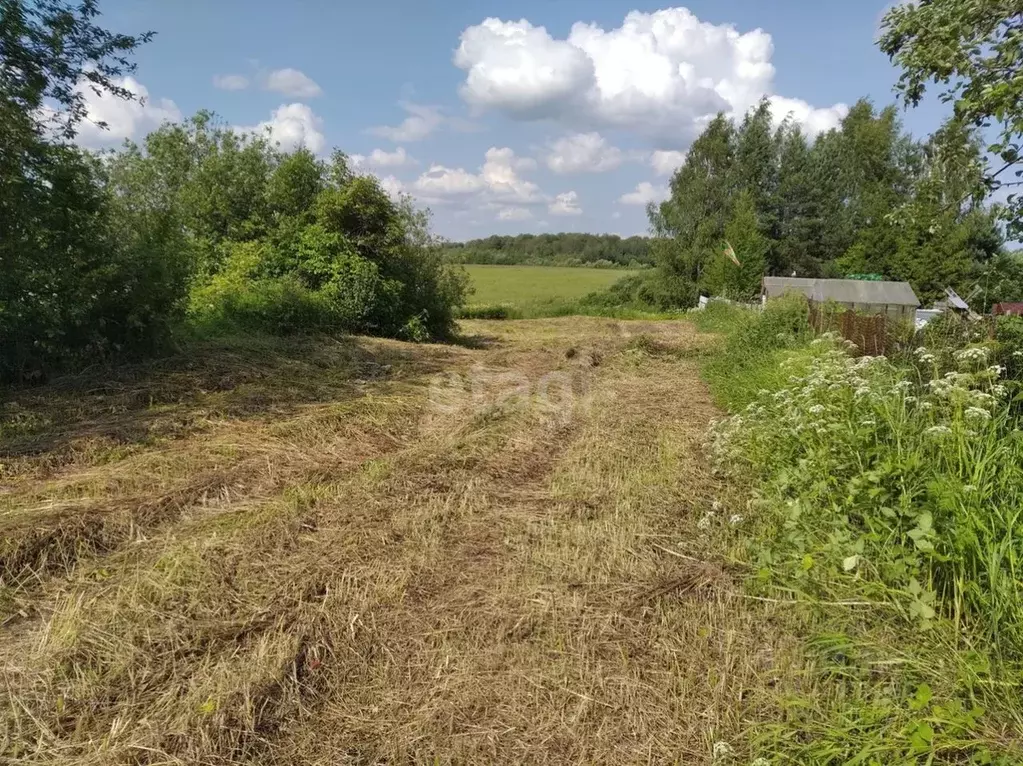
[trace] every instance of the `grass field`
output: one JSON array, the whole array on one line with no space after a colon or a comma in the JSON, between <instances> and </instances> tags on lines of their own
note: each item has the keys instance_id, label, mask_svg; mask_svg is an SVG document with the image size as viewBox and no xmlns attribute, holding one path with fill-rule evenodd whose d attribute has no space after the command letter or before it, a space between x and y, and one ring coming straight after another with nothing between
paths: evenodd
<instances>
[{"instance_id":1,"label":"grass field","mask_svg":"<svg viewBox=\"0 0 1023 766\"><path fill-rule=\"evenodd\" d=\"M1 710L0 762L30 764L711 763L724 740L741 756L744 722L778 718L772 689L784 690L794 641L771 615L774 606L742 599L729 572L706 557L697 521L720 495L699 448L714 408L691 360L708 342L687 323L575 318L465 323L467 346L414 345L378 339L221 341L160 362L67 379L9 397L0 410L0 677L9 704Z\"/></svg>"},{"instance_id":2,"label":"grass field","mask_svg":"<svg viewBox=\"0 0 1023 766\"><path fill-rule=\"evenodd\" d=\"M535 304L576 301L592 292L607 288L615 282L635 272L625 270L534 266L467 265L466 269L471 277L475 292L469 299L469 303L475 305L497 305L502 304L523 307Z\"/></svg>"}]
</instances>

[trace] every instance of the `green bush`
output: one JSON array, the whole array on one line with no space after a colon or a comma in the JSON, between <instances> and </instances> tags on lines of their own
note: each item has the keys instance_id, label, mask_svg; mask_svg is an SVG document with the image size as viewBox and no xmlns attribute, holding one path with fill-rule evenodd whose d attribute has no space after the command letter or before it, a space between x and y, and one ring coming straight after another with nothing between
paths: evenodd
<instances>
[{"instance_id":1,"label":"green bush","mask_svg":"<svg viewBox=\"0 0 1023 766\"><path fill-rule=\"evenodd\" d=\"M762 310L712 302L704 310L693 315L702 329L728 332L724 346L703 365L702 372L718 402L729 409L743 408L757 396L757 392L777 386L785 377L778 364L785 352L805 348L812 338L807 303L803 296L792 295L769 301Z\"/></svg>"},{"instance_id":2,"label":"green bush","mask_svg":"<svg viewBox=\"0 0 1023 766\"><path fill-rule=\"evenodd\" d=\"M206 336L239 333L257 333L285 335L312 331L335 332L340 328L339 319L330 301L321 293L310 290L293 276L250 280L243 283L219 279L193 294L190 312L193 328Z\"/></svg>"},{"instance_id":3,"label":"green bush","mask_svg":"<svg viewBox=\"0 0 1023 766\"><path fill-rule=\"evenodd\" d=\"M3 269L0 296L0 381L36 380L48 371L90 363L112 355L135 356L161 350L181 316L191 263L190 243L172 211L137 209L111 191L103 167L92 156L64 145L39 148L41 158L32 185L21 188L22 217L0 216L0 263Z\"/></svg>"},{"instance_id":4,"label":"green bush","mask_svg":"<svg viewBox=\"0 0 1023 766\"><path fill-rule=\"evenodd\" d=\"M997 318L995 326L995 335L997 354L997 362L1005 367L1007 378L1018 381L1023 381L1023 317L1011 316L1002 316Z\"/></svg>"},{"instance_id":5,"label":"green bush","mask_svg":"<svg viewBox=\"0 0 1023 766\"><path fill-rule=\"evenodd\" d=\"M502 304L472 304L461 307L458 314L459 318L468 319L484 319L501 320L519 318L520 312L513 306Z\"/></svg>"}]
</instances>

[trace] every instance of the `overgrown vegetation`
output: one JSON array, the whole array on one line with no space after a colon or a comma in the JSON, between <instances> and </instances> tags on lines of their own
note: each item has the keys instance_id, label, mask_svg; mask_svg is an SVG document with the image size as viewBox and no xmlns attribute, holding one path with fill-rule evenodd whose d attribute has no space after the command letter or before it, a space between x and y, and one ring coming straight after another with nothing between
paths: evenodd
<instances>
[{"instance_id":1,"label":"overgrown vegetation","mask_svg":"<svg viewBox=\"0 0 1023 766\"><path fill-rule=\"evenodd\" d=\"M443 265L429 235L426 218L407 198L395 204L372 178L353 175L342 152L323 163L307 151L281 152L262 136L240 135L202 112L184 124L164 126L137 144L100 158L71 144L85 111L84 95L89 88L124 100L136 98L117 79L134 69L129 56L152 35L112 35L96 24L97 2L3 0L0 4L0 209L0 338L0 381L38 380L49 371L115 356L141 356L161 350L184 323L203 333L324 330L392 335L417 340L448 335L465 287L460 276Z\"/></svg>"},{"instance_id":2,"label":"overgrown vegetation","mask_svg":"<svg viewBox=\"0 0 1023 766\"><path fill-rule=\"evenodd\" d=\"M645 278L666 305L693 306L699 293L747 299L758 293L762 273L839 278L857 274L874 274L911 283L924 304L943 296L946 285L975 297L973 305L982 310L995 301L1016 298L1023 292L1023 272L1018 256L1005 252L998 205L984 205L985 161L979 130L970 123L952 119L923 142L903 133L895 106L878 109L865 99L854 105L837 130L828 131L811 140L795 122L787 121L774 131L769 103L764 101L737 125L720 114L694 143L671 181L671 198L647 211L657 235L653 248L658 270ZM735 250L738 266L724 253L729 244Z\"/></svg>"},{"instance_id":3,"label":"overgrown vegetation","mask_svg":"<svg viewBox=\"0 0 1023 766\"><path fill-rule=\"evenodd\" d=\"M637 269L651 264L650 238L638 236L625 238L609 234L559 233L555 234L523 234L515 236L495 236L463 242L445 242L439 246L446 261L451 263L508 265L583 266L598 268L624 268Z\"/></svg>"},{"instance_id":4,"label":"overgrown vegetation","mask_svg":"<svg viewBox=\"0 0 1023 766\"><path fill-rule=\"evenodd\" d=\"M738 555L750 567L750 587L761 596L797 601L810 607L802 626L816 682L791 705L789 719L757 734L760 748L799 763L915 763L926 756L944 762L1017 763L1023 752L1019 739L1018 677L1023 657L1023 591L1016 576L1023 554L1016 528L1023 501L1023 442L1013 401L1020 383L1008 373L1019 357L1019 319L1003 321L994 339L953 317L921 334L918 347L899 360L852 356L844 343L830 335L810 341L798 301L773 303L761 314L713 303L702 322L728 334L721 351L704 365L714 393L735 412L713 431L712 454L748 501ZM721 523L710 515L703 522L708 526Z\"/></svg>"}]
</instances>

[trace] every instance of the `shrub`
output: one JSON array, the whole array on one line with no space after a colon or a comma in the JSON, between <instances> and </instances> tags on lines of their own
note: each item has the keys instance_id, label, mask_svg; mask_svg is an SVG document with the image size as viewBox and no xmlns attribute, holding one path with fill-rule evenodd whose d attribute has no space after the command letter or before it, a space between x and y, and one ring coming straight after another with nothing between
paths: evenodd
<instances>
[{"instance_id":1,"label":"shrub","mask_svg":"<svg viewBox=\"0 0 1023 766\"><path fill-rule=\"evenodd\" d=\"M998 363L1005 367L1007 377L1017 381L1023 380L1023 317L1011 316L997 317L995 328L995 335Z\"/></svg>"},{"instance_id":2,"label":"shrub","mask_svg":"<svg viewBox=\"0 0 1023 766\"><path fill-rule=\"evenodd\" d=\"M703 329L711 329L714 325L729 332L723 348L702 367L703 376L710 382L717 401L729 408L741 408L750 402L760 390L773 388L785 379L778 365L783 353L805 347L813 336L809 324L807 301L802 296L790 295L769 302L760 310L712 302L705 310L694 315Z\"/></svg>"},{"instance_id":3,"label":"shrub","mask_svg":"<svg viewBox=\"0 0 1023 766\"><path fill-rule=\"evenodd\" d=\"M35 187L23 189L23 215L0 221L0 262L3 266L0 299L0 381L26 380L50 370L87 363L115 354L130 356L150 353L162 347L181 313L191 261L190 244L171 211L137 209L111 193L101 164L87 154L66 146L42 147Z\"/></svg>"},{"instance_id":4,"label":"shrub","mask_svg":"<svg viewBox=\"0 0 1023 766\"><path fill-rule=\"evenodd\" d=\"M459 318L468 319L485 319L500 320L518 318L520 312L513 306L502 304L470 304L461 308L458 313Z\"/></svg>"},{"instance_id":5,"label":"shrub","mask_svg":"<svg viewBox=\"0 0 1023 766\"><path fill-rule=\"evenodd\" d=\"M310 290L293 276L250 280L244 283L223 279L216 279L207 286L193 294L190 312L194 328L204 334L259 333L284 335L314 331L335 332L342 326L331 302L321 293Z\"/></svg>"}]
</instances>

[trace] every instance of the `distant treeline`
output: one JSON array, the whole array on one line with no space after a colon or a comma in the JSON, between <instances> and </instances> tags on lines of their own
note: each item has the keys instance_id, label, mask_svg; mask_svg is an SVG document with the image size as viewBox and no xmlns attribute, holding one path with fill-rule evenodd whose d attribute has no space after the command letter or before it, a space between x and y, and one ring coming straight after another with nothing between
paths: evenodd
<instances>
[{"instance_id":1,"label":"distant treeline","mask_svg":"<svg viewBox=\"0 0 1023 766\"><path fill-rule=\"evenodd\" d=\"M515 236L491 236L462 243L456 242L444 243L441 247L444 260L450 263L472 264L578 266L605 268L625 267L640 268L652 264L650 238L638 236L625 238L609 234L600 235L581 233L559 233L555 234L523 234Z\"/></svg>"}]
</instances>

